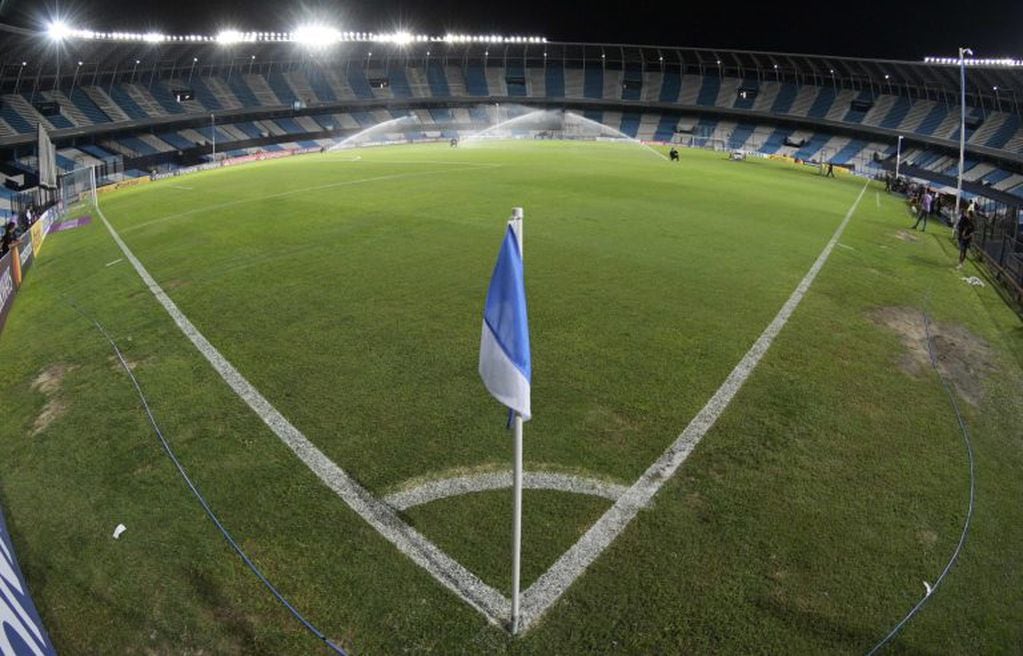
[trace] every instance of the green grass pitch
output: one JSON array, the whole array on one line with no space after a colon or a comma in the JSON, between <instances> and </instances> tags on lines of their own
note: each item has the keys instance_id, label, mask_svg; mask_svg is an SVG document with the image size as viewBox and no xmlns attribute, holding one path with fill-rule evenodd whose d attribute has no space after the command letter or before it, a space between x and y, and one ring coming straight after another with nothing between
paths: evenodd
<instances>
[{"instance_id":1,"label":"green grass pitch","mask_svg":"<svg viewBox=\"0 0 1023 656\"><path fill-rule=\"evenodd\" d=\"M70 654L312 654L324 652L231 553L164 456L109 345L70 305L71 298L103 323L125 351L173 447L234 536L290 600L331 637L357 654L634 654L865 653L918 601L949 558L963 525L968 489L966 454L948 399L910 331L925 307L933 318L975 442L977 483L975 521L963 555L941 588L893 644L890 653L1011 654L1023 645L1022 489L1023 325L992 288L964 284L946 228L913 233L903 204L871 183L832 255L791 319L725 413L655 499L527 633L514 638L491 624L383 539L313 475L231 391L159 306L100 222L49 237L0 338L0 495L29 584L59 652ZM525 208L525 261L533 350L533 420L525 426L525 468L631 485L700 410L792 293L859 195L865 182L849 176L826 180L809 168L765 160L728 162L723 154L685 151L678 166L640 147L615 143L503 142L460 147L402 146L295 157L171 179L100 196L103 212L170 297L223 355L324 453L379 498L437 478L508 470L512 447L503 409L486 393L476 374L482 302L510 208ZM407 522L505 596L510 592L511 491L498 490L441 499L400 513ZM524 493L523 588L528 587L612 505L606 498L545 490ZM119 522L129 530L116 542L109 534Z\"/></svg>"}]
</instances>

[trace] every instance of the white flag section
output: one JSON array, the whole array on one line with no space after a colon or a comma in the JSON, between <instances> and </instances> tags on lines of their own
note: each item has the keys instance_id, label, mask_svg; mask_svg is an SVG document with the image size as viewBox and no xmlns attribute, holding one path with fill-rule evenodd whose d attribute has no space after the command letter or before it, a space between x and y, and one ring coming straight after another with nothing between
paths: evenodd
<instances>
[{"instance_id":1,"label":"white flag section","mask_svg":"<svg viewBox=\"0 0 1023 656\"><path fill-rule=\"evenodd\" d=\"M484 309L479 364L479 372L488 391L503 404L518 414L527 422L531 416L530 392L531 376L531 361L521 245L511 221L505 234L491 280Z\"/></svg>"}]
</instances>

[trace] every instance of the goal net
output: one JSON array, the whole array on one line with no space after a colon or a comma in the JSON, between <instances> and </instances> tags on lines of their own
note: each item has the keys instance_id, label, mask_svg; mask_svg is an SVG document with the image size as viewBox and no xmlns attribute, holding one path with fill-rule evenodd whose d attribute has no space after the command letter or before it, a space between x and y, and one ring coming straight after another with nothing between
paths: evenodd
<instances>
[{"instance_id":1,"label":"goal net","mask_svg":"<svg viewBox=\"0 0 1023 656\"><path fill-rule=\"evenodd\" d=\"M60 211L65 213L79 206L98 206L96 175L95 167L90 166L73 170L60 176L58 186L58 199Z\"/></svg>"}]
</instances>

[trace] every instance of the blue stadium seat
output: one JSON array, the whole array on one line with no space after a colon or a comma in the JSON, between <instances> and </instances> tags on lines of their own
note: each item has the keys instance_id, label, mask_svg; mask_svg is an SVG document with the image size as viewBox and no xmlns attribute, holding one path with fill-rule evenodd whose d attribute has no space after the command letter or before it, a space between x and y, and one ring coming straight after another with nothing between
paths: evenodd
<instances>
[{"instance_id":1,"label":"blue stadium seat","mask_svg":"<svg viewBox=\"0 0 1023 656\"><path fill-rule=\"evenodd\" d=\"M791 112L791 109L798 93L798 86L793 83L786 82L781 84L779 91L772 104L771 113L787 114Z\"/></svg>"},{"instance_id":2,"label":"blue stadium seat","mask_svg":"<svg viewBox=\"0 0 1023 656\"><path fill-rule=\"evenodd\" d=\"M116 141L131 149L140 155L152 155L157 154L161 152L149 144L136 137L119 137Z\"/></svg>"},{"instance_id":3,"label":"blue stadium seat","mask_svg":"<svg viewBox=\"0 0 1023 656\"><path fill-rule=\"evenodd\" d=\"M636 139L642 116L642 114L638 112L626 112L622 114L620 126L620 131L628 136Z\"/></svg>"},{"instance_id":4,"label":"blue stadium seat","mask_svg":"<svg viewBox=\"0 0 1023 656\"><path fill-rule=\"evenodd\" d=\"M583 94L585 98L602 99L603 95L603 69L594 64L588 64L584 70L584 85Z\"/></svg>"},{"instance_id":5,"label":"blue stadium seat","mask_svg":"<svg viewBox=\"0 0 1023 656\"><path fill-rule=\"evenodd\" d=\"M525 70L521 60L519 61L509 61L505 68L505 79L508 96L523 97L527 96L527 88L525 82Z\"/></svg>"},{"instance_id":6,"label":"blue stadium seat","mask_svg":"<svg viewBox=\"0 0 1023 656\"><path fill-rule=\"evenodd\" d=\"M449 109L443 108L432 108L428 110L431 117L437 124L444 124L453 122L454 118Z\"/></svg>"},{"instance_id":7,"label":"blue stadium seat","mask_svg":"<svg viewBox=\"0 0 1023 656\"><path fill-rule=\"evenodd\" d=\"M43 117L55 128L60 129L71 128L75 126L62 114L55 114L55 115ZM33 95L29 93L22 93L21 95L28 103L38 102L46 99L42 98L33 98Z\"/></svg>"},{"instance_id":8,"label":"blue stadium seat","mask_svg":"<svg viewBox=\"0 0 1023 656\"><path fill-rule=\"evenodd\" d=\"M358 99L373 99L374 95L364 71L360 66L349 66L346 70L348 83Z\"/></svg>"},{"instance_id":9,"label":"blue stadium seat","mask_svg":"<svg viewBox=\"0 0 1023 656\"><path fill-rule=\"evenodd\" d=\"M335 102L337 99L336 95L326 78L322 70L318 67L313 67L307 70L307 76L310 86L318 100L322 102Z\"/></svg>"},{"instance_id":10,"label":"blue stadium seat","mask_svg":"<svg viewBox=\"0 0 1023 656\"><path fill-rule=\"evenodd\" d=\"M90 121L95 124L111 122L110 117L97 106L88 95L80 87L76 87L70 92L69 97L72 102L86 117Z\"/></svg>"},{"instance_id":11,"label":"blue stadium seat","mask_svg":"<svg viewBox=\"0 0 1023 656\"><path fill-rule=\"evenodd\" d=\"M108 94L112 99L131 120L144 120L150 117L119 84L113 84L108 90Z\"/></svg>"},{"instance_id":12,"label":"blue stadium seat","mask_svg":"<svg viewBox=\"0 0 1023 656\"><path fill-rule=\"evenodd\" d=\"M737 93L733 107L739 109L752 109L755 102L755 94L750 94L743 98ZM759 92L759 81L754 77L748 77L743 79L740 88Z\"/></svg>"},{"instance_id":13,"label":"blue stadium seat","mask_svg":"<svg viewBox=\"0 0 1023 656\"><path fill-rule=\"evenodd\" d=\"M654 135L654 140L664 142L671 141L675 133L675 129L680 119L680 115L674 114L663 114L660 119Z\"/></svg>"},{"instance_id":14,"label":"blue stadium seat","mask_svg":"<svg viewBox=\"0 0 1023 656\"><path fill-rule=\"evenodd\" d=\"M702 82L697 99L697 104L703 106L715 106L717 97L721 84L721 78L715 75L708 75L703 77Z\"/></svg>"},{"instance_id":15,"label":"blue stadium seat","mask_svg":"<svg viewBox=\"0 0 1023 656\"><path fill-rule=\"evenodd\" d=\"M90 155L99 159L103 160L115 157L114 154L99 146L91 144L75 146Z\"/></svg>"},{"instance_id":16,"label":"blue stadium seat","mask_svg":"<svg viewBox=\"0 0 1023 656\"><path fill-rule=\"evenodd\" d=\"M303 134L308 132L300 126L291 118L274 118L274 122L288 134Z\"/></svg>"},{"instance_id":17,"label":"blue stadium seat","mask_svg":"<svg viewBox=\"0 0 1023 656\"><path fill-rule=\"evenodd\" d=\"M565 86L564 71L561 62L554 62L548 61L545 73L545 95L549 98L563 98L565 95Z\"/></svg>"},{"instance_id":18,"label":"blue stadium seat","mask_svg":"<svg viewBox=\"0 0 1023 656\"><path fill-rule=\"evenodd\" d=\"M427 79L432 97L450 97L451 94L446 75L441 62L434 60L429 60L426 69Z\"/></svg>"},{"instance_id":19,"label":"blue stadium seat","mask_svg":"<svg viewBox=\"0 0 1023 656\"><path fill-rule=\"evenodd\" d=\"M760 152L767 154L774 154L784 146L784 141L791 136L794 131L792 128L775 128L764 143L760 148Z\"/></svg>"},{"instance_id":20,"label":"blue stadium seat","mask_svg":"<svg viewBox=\"0 0 1023 656\"><path fill-rule=\"evenodd\" d=\"M623 74L623 86L621 96L622 100L640 100L642 95L643 75L641 66L637 64L626 64Z\"/></svg>"},{"instance_id":21,"label":"blue stadium seat","mask_svg":"<svg viewBox=\"0 0 1023 656\"><path fill-rule=\"evenodd\" d=\"M662 82L659 97L659 102L677 102L679 94L681 90L681 75L679 71L670 70L663 73Z\"/></svg>"},{"instance_id":22,"label":"blue stadium seat","mask_svg":"<svg viewBox=\"0 0 1023 656\"><path fill-rule=\"evenodd\" d=\"M0 102L0 117L15 130L20 133L30 133L36 130L35 125L31 123L11 106L4 102Z\"/></svg>"},{"instance_id":23,"label":"blue stadium seat","mask_svg":"<svg viewBox=\"0 0 1023 656\"><path fill-rule=\"evenodd\" d=\"M223 109L222 105L216 96L203 81L200 77L197 76L192 78L191 86L197 100L208 110L215 111Z\"/></svg>"},{"instance_id":24,"label":"blue stadium seat","mask_svg":"<svg viewBox=\"0 0 1023 656\"><path fill-rule=\"evenodd\" d=\"M234 74L229 77L227 81L228 86L245 108L255 108L261 105L254 93L241 74Z\"/></svg>"},{"instance_id":25,"label":"blue stadium seat","mask_svg":"<svg viewBox=\"0 0 1023 656\"><path fill-rule=\"evenodd\" d=\"M263 130L251 122L241 122L233 124L234 127L242 132L248 137L252 139L257 139L262 137L262 132Z\"/></svg>"},{"instance_id":26,"label":"blue stadium seat","mask_svg":"<svg viewBox=\"0 0 1023 656\"><path fill-rule=\"evenodd\" d=\"M728 149L739 149L744 147L746 143L752 135L755 129L755 125L746 123L739 123L733 131L728 140Z\"/></svg>"},{"instance_id":27,"label":"blue stadium seat","mask_svg":"<svg viewBox=\"0 0 1023 656\"><path fill-rule=\"evenodd\" d=\"M166 142L170 145L179 150L187 150L195 147L197 145L177 132L169 132L157 135L160 139Z\"/></svg>"},{"instance_id":28,"label":"blue stadium seat","mask_svg":"<svg viewBox=\"0 0 1023 656\"><path fill-rule=\"evenodd\" d=\"M408 98L412 97L411 89L403 66L397 65L391 65L388 70L388 79L389 87L394 97L399 98Z\"/></svg>"},{"instance_id":29,"label":"blue stadium seat","mask_svg":"<svg viewBox=\"0 0 1023 656\"><path fill-rule=\"evenodd\" d=\"M930 111L918 127L917 132L926 135L932 135L949 113L946 105L942 104L936 104Z\"/></svg>"},{"instance_id":30,"label":"blue stadium seat","mask_svg":"<svg viewBox=\"0 0 1023 656\"><path fill-rule=\"evenodd\" d=\"M831 108L835 100L836 92L834 88L828 87L821 87L808 112L808 116L814 118L825 118L828 112Z\"/></svg>"},{"instance_id":31,"label":"blue stadium seat","mask_svg":"<svg viewBox=\"0 0 1023 656\"><path fill-rule=\"evenodd\" d=\"M912 103L907 97L899 96L880 123L880 127L891 129L897 129L905 118L912 107Z\"/></svg>"},{"instance_id":32,"label":"blue stadium seat","mask_svg":"<svg viewBox=\"0 0 1023 656\"><path fill-rule=\"evenodd\" d=\"M1004 147L1020 128L1020 115L1013 114L1009 116L1005 122L987 140L984 145L1000 149Z\"/></svg>"},{"instance_id":33,"label":"blue stadium seat","mask_svg":"<svg viewBox=\"0 0 1023 656\"><path fill-rule=\"evenodd\" d=\"M869 110L859 110L851 105L843 119L844 122L855 123L861 123ZM873 91L869 89L863 89L858 94L855 100L861 102L868 102L872 104L876 100Z\"/></svg>"},{"instance_id":34,"label":"blue stadium seat","mask_svg":"<svg viewBox=\"0 0 1023 656\"><path fill-rule=\"evenodd\" d=\"M266 78L268 85L281 103L285 105L292 105L298 98L281 72L271 72Z\"/></svg>"},{"instance_id":35,"label":"blue stadium seat","mask_svg":"<svg viewBox=\"0 0 1023 656\"><path fill-rule=\"evenodd\" d=\"M472 96L485 96L489 95L487 82L484 70L482 65L478 63L470 63L467 64L465 72L467 93Z\"/></svg>"},{"instance_id":36,"label":"blue stadium seat","mask_svg":"<svg viewBox=\"0 0 1023 656\"><path fill-rule=\"evenodd\" d=\"M813 159L825 144L830 139L830 135L826 134L814 134L807 143L795 153L794 157L805 160Z\"/></svg>"},{"instance_id":37,"label":"blue stadium seat","mask_svg":"<svg viewBox=\"0 0 1023 656\"><path fill-rule=\"evenodd\" d=\"M854 157L860 153L868 145L866 141L856 139L852 139L849 143L839 150L830 160L836 164L846 164Z\"/></svg>"}]
</instances>

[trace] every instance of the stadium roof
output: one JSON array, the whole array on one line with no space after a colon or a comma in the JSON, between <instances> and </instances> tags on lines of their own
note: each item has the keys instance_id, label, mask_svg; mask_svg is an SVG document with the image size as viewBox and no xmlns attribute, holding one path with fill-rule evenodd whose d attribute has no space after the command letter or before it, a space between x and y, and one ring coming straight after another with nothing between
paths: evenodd
<instances>
[{"instance_id":1,"label":"stadium roof","mask_svg":"<svg viewBox=\"0 0 1023 656\"><path fill-rule=\"evenodd\" d=\"M115 38L67 38L57 43L41 32L0 24L0 83L9 91L13 83L50 87L58 70L61 77L88 79L134 69L141 71L189 68L197 72L252 65L264 66L321 63L360 62L369 67L433 58L451 61L485 60L495 62L520 61L531 67L555 63L566 66L601 65L614 69L655 70L666 68L692 73L819 85L829 85L952 102L959 97L959 68L955 59L932 61L906 61L744 50L613 44L548 42L540 37L503 37L490 35L476 38L426 37L350 33L325 47L310 48L287 39L288 33L267 33L271 38L259 41L242 39L239 32L220 42L215 35L175 37L142 33ZM968 103L1020 114L1023 91L1023 66L1012 60L972 60L967 70Z\"/></svg>"}]
</instances>

